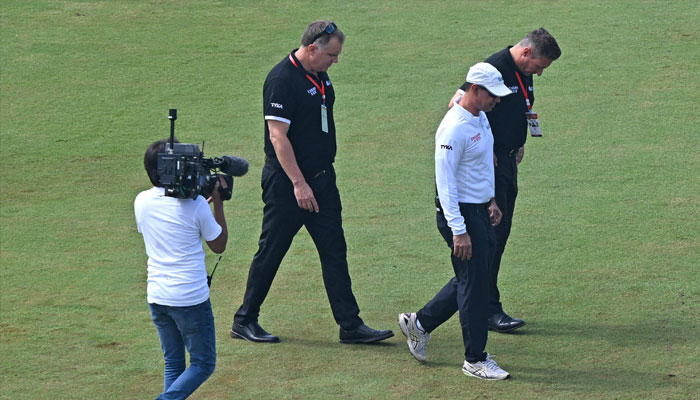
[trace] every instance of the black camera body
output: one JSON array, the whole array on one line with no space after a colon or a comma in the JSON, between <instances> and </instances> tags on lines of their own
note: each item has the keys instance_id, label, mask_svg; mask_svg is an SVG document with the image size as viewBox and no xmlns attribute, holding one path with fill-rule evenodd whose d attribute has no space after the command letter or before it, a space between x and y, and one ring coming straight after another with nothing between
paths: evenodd
<instances>
[{"instance_id":1,"label":"black camera body","mask_svg":"<svg viewBox=\"0 0 700 400\"><path fill-rule=\"evenodd\" d=\"M170 197L195 199L199 195L208 198L212 194L219 177L223 177L228 188L218 187L222 200L229 200L232 194L233 186L233 176L243 176L248 171L248 162L244 159L232 156L223 156L219 158L205 158L203 153L196 144L174 143L174 122L177 118L177 110L171 108L169 118L171 122L171 129L170 142L166 144L166 151L157 155L157 168L160 182L165 189L165 194ZM219 175L218 171L224 173Z\"/></svg>"}]
</instances>

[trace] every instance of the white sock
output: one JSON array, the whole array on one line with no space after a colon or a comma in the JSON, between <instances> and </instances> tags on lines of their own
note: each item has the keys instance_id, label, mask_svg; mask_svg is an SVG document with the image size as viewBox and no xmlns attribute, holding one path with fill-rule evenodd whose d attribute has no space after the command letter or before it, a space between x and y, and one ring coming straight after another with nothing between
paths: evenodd
<instances>
[{"instance_id":1,"label":"white sock","mask_svg":"<svg viewBox=\"0 0 700 400\"><path fill-rule=\"evenodd\" d=\"M424 332L425 332L425 330L421 325L419 320L417 318L416 320L416 324L417 328Z\"/></svg>"}]
</instances>

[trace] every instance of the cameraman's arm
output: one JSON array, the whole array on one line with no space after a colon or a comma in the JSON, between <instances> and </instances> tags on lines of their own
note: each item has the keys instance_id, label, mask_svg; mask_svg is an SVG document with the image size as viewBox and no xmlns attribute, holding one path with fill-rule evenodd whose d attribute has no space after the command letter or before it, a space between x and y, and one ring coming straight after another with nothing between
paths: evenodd
<instances>
[{"instance_id":1,"label":"cameraman's arm","mask_svg":"<svg viewBox=\"0 0 700 400\"><path fill-rule=\"evenodd\" d=\"M222 230L220 234L216 239L206 242L209 248L215 253L219 254L225 251L228 238L228 231L224 213L223 204L219 191L219 185L220 185L226 188L226 182L220 177L212 193L213 213L215 221L221 226Z\"/></svg>"},{"instance_id":2,"label":"cameraman's arm","mask_svg":"<svg viewBox=\"0 0 700 400\"><path fill-rule=\"evenodd\" d=\"M292 145L287 136L289 125L283 122L274 120L266 120L270 133L270 139L275 151L277 158L285 172L294 185L294 193L299 207L311 212L312 211L318 212L319 208L312 190L306 181L298 166Z\"/></svg>"}]
</instances>

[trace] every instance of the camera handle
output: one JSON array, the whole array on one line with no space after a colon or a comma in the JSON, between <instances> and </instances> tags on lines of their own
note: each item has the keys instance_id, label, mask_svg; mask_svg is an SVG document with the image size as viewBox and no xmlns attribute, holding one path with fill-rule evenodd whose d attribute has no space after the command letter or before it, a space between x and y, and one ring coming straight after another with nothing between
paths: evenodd
<instances>
[{"instance_id":1,"label":"camera handle","mask_svg":"<svg viewBox=\"0 0 700 400\"><path fill-rule=\"evenodd\" d=\"M211 283L216 269L222 257L222 255L219 255L219 257L211 274L207 276L207 282L209 287L211 287Z\"/></svg>"},{"instance_id":2,"label":"camera handle","mask_svg":"<svg viewBox=\"0 0 700 400\"><path fill-rule=\"evenodd\" d=\"M174 148L174 127L175 121L177 118L177 109L169 109L169 117L168 117L170 121L170 153L172 153Z\"/></svg>"}]
</instances>

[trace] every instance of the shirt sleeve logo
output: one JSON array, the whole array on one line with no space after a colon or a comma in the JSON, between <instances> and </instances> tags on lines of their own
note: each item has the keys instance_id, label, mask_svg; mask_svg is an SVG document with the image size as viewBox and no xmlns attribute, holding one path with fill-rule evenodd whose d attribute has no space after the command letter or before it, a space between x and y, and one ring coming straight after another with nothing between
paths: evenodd
<instances>
[{"instance_id":1,"label":"shirt sleeve logo","mask_svg":"<svg viewBox=\"0 0 700 400\"><path fill-rule=\"evenodd\" d=\"M270 102L271 107L279 109L283 109L283 105L279 103L276 103L272 102L271 104Z\"/></svg>"},{"instance_id":2,"label":"shirt sleeve logo","mask_svg":"<svg viewBox=\"0 0 700 400\"><path fill-rule=\"evenodd\" d=\"M441 150L442 149L449 150L453 150L452 146L448 145L440 145Z\"/></svg>"}]
</instances>

